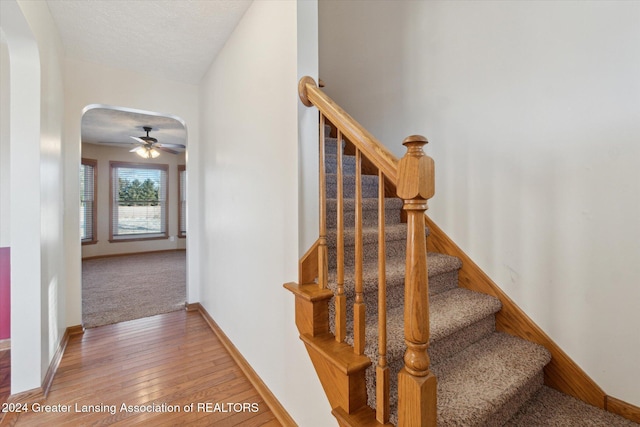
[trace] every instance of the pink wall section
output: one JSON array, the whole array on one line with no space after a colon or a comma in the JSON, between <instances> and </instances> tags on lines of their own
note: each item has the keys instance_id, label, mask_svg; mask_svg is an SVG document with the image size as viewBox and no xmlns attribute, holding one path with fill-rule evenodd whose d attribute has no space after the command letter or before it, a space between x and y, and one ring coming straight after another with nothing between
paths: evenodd
<instances>
[{"instance_id":1,"label":"pink wall section","mask_svg":"<svg viewBox=\"0 0 640 427\"><path fill-rule=\"evenodd\" d=\"M0 340L10 338L10 247L0 248Z\"/></svg>"}]
</instances>

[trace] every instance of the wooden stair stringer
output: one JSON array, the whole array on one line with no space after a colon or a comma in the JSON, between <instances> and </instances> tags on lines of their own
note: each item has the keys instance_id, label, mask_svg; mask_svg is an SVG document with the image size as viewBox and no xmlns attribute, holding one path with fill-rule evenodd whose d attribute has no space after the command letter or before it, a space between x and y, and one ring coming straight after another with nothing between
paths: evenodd
<instances>
[{"instance_id":1,"label":"wooden stair stringer","mask_svg":"<svg viewBox=\"0 0 640 427\"><path fill-rule=\"evenodd\" d=\"M341 408L345 413L350 413L367 406L365 371L371 364L369 357L356 355L352 347L347 344L337 342L333 334L328 333L321 336L312 337L308 335L301 335L301 339L304 343L329 401L332 409Z\"/></svg>"},{"instance_id":2,"label":"wooden stair stringer","mask_svg":"<svg viewBox=\"0 0 640 427\"><path fill-rule=\"evenodd\" d=\"M346 413L342 408L337 408L332 411L332 413L336 418L340 427L393 427L393 424L387 423L384 424L377 421L375 411L368 406L366 406L350 414Z\"/></svg>"},{"instance_id":3,"label":"wooden stair stringer","mask_svg":"<svg viewBox=\"0 0 640 427\"><path fill-rule=\"evenodd\" d=\"M502 308L496 315L496 330L501 331L544 346L551 353L552 359L544 369L545 384L553 388L599 408L606 410L606 393L520 308L509 298L507 294L462 251L429 217L425 215L425 223L431 232L427 242L428 251L438 252L457 257L461 259L463 265L459 271L459 286L464 288L493 296L499 299L502 304Z\"/></svg>"},{"instance_id":4,"label":"wooden stair stringer","mask_svg":"<svg viewBox=\"0 0 640 427\"><path fill-rule=\"evenodd\" d=\"M328 304L334 293L329 289L322 289L316 284L305 284L287 283L283 286L295 295L295 313L296 325L327 397L333 410L340 409L347 414L351 414L364 407L368 408L367 401L365 372L372 362L367 356L355 354L353 347L345 343L337 342L334 335L329 331L328 312Z\"/></svg>"}]
</instances>

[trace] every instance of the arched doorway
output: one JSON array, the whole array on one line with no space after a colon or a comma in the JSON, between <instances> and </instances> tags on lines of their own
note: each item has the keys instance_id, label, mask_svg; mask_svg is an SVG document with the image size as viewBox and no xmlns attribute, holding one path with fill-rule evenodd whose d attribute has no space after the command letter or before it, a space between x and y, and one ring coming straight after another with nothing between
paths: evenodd
<instances>
[{"instance_id":1,"label":"arched doorway","mask_svg":"<svg viewBox=\"0 0 640 427\"><path fill-rule=\"evenodd\" d=\"M183 309L186 301L186 163L187 133L183 120L175 116L146 111L103 105L90 105L85 108L81 124L82 146L80 184L80 231L82 243L82 317L84 327L93 327Z\"/></svg>"},{"instance_id":2,"label":"arched doorway","mask_svg":"<svg viewBox=\"0 0 640 427\"><path fill-rule=\"evenodd\" d=\"M10 221L8 241L11 253L10 265L11 315L11 392L15 393L40 387L43 374L43 359L47 358L46 349L41 334L42 325L41 250L41 213L40 198L41 192L40 171L41 167L40 138L40 60L37 42L18 4L11 0L1 2L0 27L7 45L9 74L8 93L3 90L3 97L8 95L9 103L8 125L9 129L9 176L8 197L10 201L9 218L3 217L3 221ZM31 196L25 199L24 193Z\"/></svg>"}]
</instances>

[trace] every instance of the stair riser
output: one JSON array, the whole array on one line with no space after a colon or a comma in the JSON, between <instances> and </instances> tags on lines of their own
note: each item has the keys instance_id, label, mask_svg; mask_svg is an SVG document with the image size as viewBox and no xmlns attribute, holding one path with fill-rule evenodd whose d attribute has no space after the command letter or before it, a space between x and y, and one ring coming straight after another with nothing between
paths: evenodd
<instances>
[{"instance_id":1,"label":"stair riser","mask_svg":"<svg viewBox=\"0 0 640 427\"><path fill-rule=\"evenodd\" d=\"M402 240L397 240L395 241L386 241L385 253L387 260L397 257L405 258L406 250L406 241ZM378 244L377 243L366 243L362 245L363 249L363 259L364 263L377 263L378 257ZM354 266L356 258L354 245L344 246L344 266ZM335 269L337 266L337 257L333 256L329 256L329 269ZM329 251L333 251L332 242L328 242Z\"/></svg>"},{"instance_id":2,"label":"stair riser","mask_svg":"<svg viewBox=\"0 0 640 427\"><path fill-rule=\"evenodd\" d=\"M510 418L514 416L527 401L543 386L544 380L544 372L541 370L526 384L518 390L517 394L516 394L496 412L492 414L491 418L475 424L469 424L467 425L494 427L499 427L504 425ZM439 416L438 422L438 426L456 426L460 424L454 422L447 422L441 421Z\"/></svg>"},{"instance_id":3,"label":"stair riser","mask_svg":"<svg viewBox=\"0 0 640 427\"><path fill-rule=\"evenodd\" d=\"M344 175L355 175L355 156L342 156L342 167ZM333 154L327 154L325 161L325 173L330 174L337 174L337 155Z\"/></svg>"},{"instance_id":4,"label":"stair riser","mask_svg":"<svg viewBox=\"0 0 640 427\"><path fill-rule=\"evenodd\" d=\"M495 315L490 315L478 322L476 322L448 336L436 341L430 341L428 349L428 353L430 358L430 365L435 365L441 362L450 356L462 350L480 340L488 336L495 331ZM399 361L401 367L404 362L403 359L406 347L403 346L402 350L389 351L387 356L389 365ZM403 335L403 331L396 331L395 334ZM389 334L394 333L389 330Z\"/></svg>"},{"instance_id":5,"label":"stair riser","mask_svg":"<svg viewBox=\"0 0 640 427\"><path fill-rule=\"evenodd\" d=\"M338 145L337 142L337 138L326 137L325 142L325 155L330 156L336 156L338 151L337 149ZM343 139L342 146L343 150L345 145L345 144Z\"/></svg>"},{"instance_id":6,"label":"stair riser","mask_svg":"<svg viewBox=\"0 0 640 427\"><path fill-rule=\"evenodd\" d=\"M378 223L378 210L377 207L372 209L363 209L362 213L363 223L363 227L375 227ZM399 210L392 207L392 208L385 208L385 225L398 224L401 222L401 216ZM335 206L327 206L327 229L337 229L337 215ZM343 213L344 228L355 227L355 209L345 209Z\"/></svg>"},{"instance_id":7,"label":"stair riser","mask_svg":"<svg viewBox=\"0 0 640 427\"><path fill-rule=\"evenodd\" d=\"M436 365L443 361L447 358L460 351L472 344L488 336L495 331L495 315L490 315L481 320L453 333L450 335L430 344L428 351L430 357L431 365Z\"/></svg>"},{"instance_id":8,"label":"stair riser","mask_svg":"<svg viewBox=\"0 0 640 427\"><path fill-rule=\"evenodd\" d=\"M458 284L458 271L453 271L446 273L435 275L429 277L429 295L433 296L452 289L456 288ZM388 309L404 304L404 277L390 276L386 282L387 304ZM377 312L378 284L377 280L368 280L363 284L365 304L368 306L367 315L371 309L374 316ZM353 277L345 277L344 288L345 296L349 299L355 298L355 282ZM329 288L336 292L338 291L333 272L330 276Z\"/></svg>"},{"instance_id":9,"label":"stair riser","mask_svg":"<svg viewBox=\"0 0 640 427\"><path fill-rule=\"evenodd\" d=\"M378 196L378 177L371 175L362 175L362 198L374 198ZM355 176L343 176L343 194L345 198L355 198ZM332 174L327 174L326 179L326 198L337 198L337 176Z\"/></svg>"}]
</instances>

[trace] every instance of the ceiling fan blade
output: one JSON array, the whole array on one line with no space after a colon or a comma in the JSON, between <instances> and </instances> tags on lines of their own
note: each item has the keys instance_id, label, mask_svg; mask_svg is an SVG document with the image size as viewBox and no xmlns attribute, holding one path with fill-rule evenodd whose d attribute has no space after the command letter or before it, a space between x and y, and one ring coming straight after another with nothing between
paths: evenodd
<instances>
[{"instance_id":1,"label":"ceiling fan blade","mask_svg":"<svg viewBox=\"0 0 640 427\"><path fill-rule=\"evenodd\" d=\"M185 149L186 147L185 145L179 144L161 143L163 144L159 144L155 146L158 147L173 148L177 149Z\"/></svg>"},{"instance_id":2,"label":"ceiling fan blade","mask_svg":"<svg viewBox=\"0 0 640 427\"><path fill-rule=\"evenodd\" d=\"M173 154L179 154L179 152L165 147L160 145L157 145L152 148L159 150Z\"/></svg>"},{"instance_id":3,"label":"ceiling fan blade","mask_svg":"<svg viewBox=\"0 0 640 427\"><path fill-rule=\"evenodd\" d=\"M139 146L137 147L132 148L134 149L129 150L129 152L134 152L138 151L141 147Z\"/></svg>"},{"instance_id":4,"label":"ceiling fan blade","mask_svg":"<svg viewBox=\"0 0 640 427\"><path fill-rule=\"evenodd\" d=\"M125 142L107 141L97 141L96 144L105 145L125 145L129 146L132 144L129 142ZM93 143L92 141L91 143Z\"/></svg>"},{"instance_id":5,"label":"ceiling fan blade","mask_svg":"<svg viewBox=\"0 0 640 427\"><path fill-rule=\"evenodd\" d=\"M147 142L142 139L138 137L132 136L129 137L133 139L137 142L141 144L146 145Z\"/></svg>"}]
</instances>

